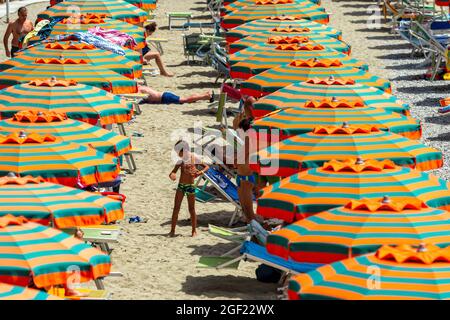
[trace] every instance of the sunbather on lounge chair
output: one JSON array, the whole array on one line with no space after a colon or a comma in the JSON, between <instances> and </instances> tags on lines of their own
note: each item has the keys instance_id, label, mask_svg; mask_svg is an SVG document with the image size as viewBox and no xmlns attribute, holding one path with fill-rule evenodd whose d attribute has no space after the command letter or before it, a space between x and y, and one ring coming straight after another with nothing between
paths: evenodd
<instances>
[{"instance_id":1,"label":"sunbather on lounge chair","mask_svg":"<svg viewBox=\"0 0 450 320\"><path fill-rule=\"evenodd\" d=\"M192 103L203 100L209 100L211 103L214 102L214 93L213 91L200 94L193 94L187 97L182 97L178 96L171 92L165 91L167 92L160 92L146 86L138 86L138 92L143 93L148 95L147 98L142 99L139 103L141 104L144 103L169 104L177 104Z\"/></svg>"},{"instance_id":2,"label":"sunbather on lounge chair","mask_svg":"<svg viewBox=\"0 0 450 320\"><path fill-rule=\"evenodd\" d=\"M181 168L181 172L178 186L176 191L173 210L171 228L169 235L171 237L175 236L175 230L182 201L185 195L187 196L189 213L190 213L192 229L192 237L196 236L197 232L196 230L197 224L195 208L195 191L194 180L208 170L209 166L201 161L200 159L190 152L190 145L185 141L180 140L175 145L174 149L175 151L181 159L177 163L169 175L171 180L176 181L177 176L176 175L177 171ZM197 169L197 165L203 167L202 171Z\"/></svg>"},{"instance_id":3,"label":"sunbather on lounge chair","mask_svg":"<svg viewBox=\"0 0 450 320\"><path fill-rule=\"evenodd\" d=\"M150 51L150 48L146 45L143 50L142 55L143 53L144 64L149 64L147 63L151 60L155 60L156 63L159 69L161 75L168 77L172 77L175 75L173 74L168 72L165 68L165 67L164 63L163 63L159 52L154 52ZM148 37L152 35L156 30L157 25L156 22L152 22L145 27L145 36Z\"/></svg>"}]
</instances>

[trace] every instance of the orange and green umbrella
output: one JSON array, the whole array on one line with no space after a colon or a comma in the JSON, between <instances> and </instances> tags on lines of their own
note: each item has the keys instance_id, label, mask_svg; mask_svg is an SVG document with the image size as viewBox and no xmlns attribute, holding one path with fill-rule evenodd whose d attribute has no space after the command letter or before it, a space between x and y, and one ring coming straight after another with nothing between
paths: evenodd
<instances>
[{"instance_id":1,"label":"orange and green umbrella","mask_svg":"<svg viewBox=\"0 0 450 320\"><path fill-rule=\"evenodd\" d=\"M73 17L65 18L61 21L55 24L51 32L50 36L64 35L69 33L80 32L87 32L91 28L100 27L104 29L114 29L127 34L133 37L137 44L136 50L146 47L144 29L141 27L115 19L108 18L103 15L97 15L91 14L89 15L83 15L79 17Z\"/></svg>"},{"instance_id":2,"label":"orange and green umbrella","mask_svg":"<svg viewBox=\"0 0 450 320\"><path fill-rule=\"evenodd\" d=\"M320 6L320 0L238 0L226 5L222 6L221 11L221 15L223 16L231 12L239 11L244 9L248 6L263 5L275 5L279 6L290 5L297 5L303 7L305 6L318 5Z\"/></svg>"},{"instance_id":3,"label":"orange and green umbrella","mask_svg":"<svg viewBox=\"0 0 450 320\"><path fill-rule=\"evenodd\" d=\"M413 246L403 244L395 246L386 245L381 247L376 253L372 253L336 262L330 265L322 266L310 272L293 276L289 282L288 289L288 297L292 300L324 299L355 300L437 300L450 299L450 248L442 248L429 244Z\"/></svg>"},{"instance_id":4,"label":"orange and green umbrella","mask_svg":"<svg viewBox=\"0 0 450 320\"><path fill-rule=\"evenodd\" d=\"M440 168L443 164L442 152L428 147L418 142L390 132L384 131L372 126L356 126L340 127L336 126L326 127L318 126L312 132L295 136L276 143L272 143L270 147L261 150L251 155L251 169L263 175L272 175L286 177L304 170L321 166L326 162L333 159L344 160L350 157L381 160L390 159L398 165L411 167L423 171ZM263 174L268 171L273 174Z\"/></svg>"},{"instance_id":5,"label":"orange and green umbrella","mask_svg":"<svg viewBox=\"0 0 450 320\"><path fill-rule=\"evenodd\" d=\"M97 66L90 64L84 59L37 58L34 62L24 65L14 67L2 72L0 79L0 89L20 83L25 83L37 79L47 79L53 77L63 80L73 80L84 84L91 85L115 94L137 93L137 82L113 71Z\"/></svg>"},{"instance_id":6,"label":"orange and green umbrella","mask_svg":"<svg viewBox=\"0 0 450 320\"><path fill-rule=\"evenodd\" d=\"M136 7L131 4L121 0L66 0L49 8L38 15L38 20L63 17L61 18L67 18L76 14L80 15L87 14L103 14L111 18L121 20L132 24L139 25L146 21L148 18L147 12Z\"/></svg>"},{"instance_id":7,"label":"orange and green umbrella","mask_svg":"<svg viewBox=\"0 0 450 320\"><path fill-rule=\"evenodd\" d=\"M101 152L92 148L72 143L65 142L58 138L48 135L42 136L36 133L26 134L23 132L18 132L5 136L0 136L0 153L2 156L0 159L0 176L5 175L11 172L19 176L30 175L35 177L40 176L47 181L58 183L68 186L79 186L83 187L96 184L110 182L117 178L120 168L116 157Z\"/></svg>"},{"instance_id":8,"label":"orange and green umbrella","mask_svg":"<svg viewBox=\"0 0 450 320\"><path fill-rule=\"evenodd\" d=\"M50 135L61 138L64 142L70 142L86 146L90 146L104 153L108 153L117 157L123 155L131 149L131 142L129 137L120 135L110 130L103 129L103 128L75 120L69 119L65 114L48 111L27 110L16 113L12 118L0 121L0 134L7 135L16 132L22 131L28 134L33 133L37 133L41 135Z\"/></svg>"},{"instance_id":9,"label":"orange and green umbrella","mask_svg":"<svg viewBox=\"0 0 450 320\"><path fill-rule=\"evenodd\" d=\"M419 139L421 136L421 126L419 121L413 118L379 108L369 107L364 104L361 100L325 99L308 101L301 107L289 108L275 111L262 118L255 120L252 126L255 131L260 132L267 132L274 136L279 136L279 141L297 135L313 131L319 123L322 126L339 126L345 123L349 124L355 127L362 126L372 126L381 130L388 131L402 135L411 139Z\"/></svg>"},{"instance_id":10,"label":"orange and green umbrella","mask_svg":"<svg viewBox=\"0 0 450 320\"><path fill-rule=\"evenodd\" d=\"M269 253L300 262L319 263L330 263L375 251L383 245L398 243L413 245L418 245L424 242L431 242L441 246L450 246L450 212L430 207L417 198L407 198L392 200L386 196L382 199L371 199L353 200L343 206L313 215L305 219L297 221L277 231L271 233L267 238L266 248Z\"/></svg>"},{"instance_id":11,"label":"orange and green umbrella","mask_svg":"<svg viewBox=\"0 0 450 320\"><path fill-rule=\"evenodd\" d=\"M281 32L264 33L252 35L238 41L231 43L228 48L229 55L252 47L256 47L253 52L261 53L271 47L274 47L280 44L286 44L310 42L321 44L327 48L335 50L345 54L350 55L351 49L349 45L335 38L323 34L312 32L307 28L300 32L286 34Z\"/></svg>"},{"instance_id":12,"label":"orange and green umbrella","mask_svg":"<svg viewBox=\"0 0 450 320\"><path fill-rule=\"evenodd\" d=\"M358 84L352 79L335 79L331 77L321 79L317 78L309 79L307 81L290 85L262 98L255 103L253 107L253 115L256 117L261 117L276 110L299 106L313 99L323 99L335 97L339 99L359 99L367 106L385 109L389 111L410 115L409 109L409 105L390 94L384 92L374 87L371 87L364 84Z\"/></svg>"},{"instance_id":13,"label":"orange and green umbrella","mask_svg":"<svg viewBox=\"0 0 450 320\"><path fill-rule=\"evenodd\" d=\"M34 79L26 83L8 87L0 91L0 118L4 119L12 117L15 113L32 109L40 111L52 111L66 114L69 118L78 120L95 125L99 122L102 125L107 125L115 123L123 123L131 120L133 113L132 106L113 94L95 87L70 81L52 79L42 80L36 80Z\"/></svg>"},{"instance_id":14,"label":"orange and green umbrella","mask_svg":"<svg viewBox=\"0 0 450 320\"><path fill-rule=\"evenodd\" d=\"M316 61L309 64L313 65L323 61L320 65L324 64L328 67L328 62L334 67L347 66L360 69L367 71L368 65L356 59L348 57L347 55L328 48L320 44L309 42L309 37L298 37L304 39L308 42L301 43L270 45L266 45L251 47L237 52L229 57L230 65L230 76L233 78L244 79L248 79L272 68L276 68L291 62L299 60L304 61Z\"/></svg>"},{"instance_id":15,"label":"orange and green umbrella","mask_svg":"<svg viewBox=\"0 0 450 320\"><path fill-rule=\"evenodd\" d=\"M0 72L12 68L35 63L35 61L41 58L50 59L56 57L60 59L71 59L75 61L81 59L94 66L114 71L130 79L136 79L142 77L142 66L139 62L132 61L122 56L109 51L96 48L94 45L76 41L63 41L43 44L32 47L20 52L13 58L0 63Z\"/></svg>"},{"instance_id":16,"label":"orange and green umbrella","mask_svg":"<svg viewBox=\"0 0 450 320\"><path fill-rule=\"evenodd\" d=\"M111 261L108 255L64 232L29 221L25 218L8 215L0 217L0 282L13 285L28 286L31 280L37 288L68 284L73 274L71 270L78 269L77 281L84 282L107 276L110 272L111 266Z\"/></svg>"},{"instance_id":17,"label":"orange and green umbrella","mask_svg":"<svg viewBox=\"0 0 450 320\"><path fill-rule=\"evenodd\" d=\"M13 286L8 284L0 283L0 300L62 300L59 297L47 294L46 292L26 287L17 286Z\"/></svg>"},{"instance_id":18,"label":"orange and green umbrella","mask_svg":"<svg viewBox=\"0 0 450 320\"><path fill-rule=\"evenodd\" d=\"M124 214L122 202L96 193L87 192L82 190L44 181L41 177L34 178L30 176L21 177L17 177L13 174L8 175L0 178L0 216L11 214L17 217L23 216L29 220L44 225L51 225L59 229L76 227L81 226L96 225L113 222L124 218Z\"/></svg>"},{"instance_id":19,"label":"orange and green umbrella","mask_svg":"<svg viewBox=\"0 0 450 320\"><path fill-rule=\"evenodd\" d=\"M406 167L397 166L390 160L379 161L375 160L366 160L362 163L353 158L342 161L334 160L326 163L321 167L310 169L290 176L274 184L263 189L261 196L257 200L257 213L267 218L278 218L290 223L320 212L345 205L349 200L358 200L362 198L380 198L387 194L393 199L408 197L414 197L422 200L430 206L444 210L450 210L450 183L433 175Z\"/></svg>"},{"instance_id":20,"label":"orange and green umbrella","mask_svg":"<svg viewBox=\"0 0 450 320\"><path fill-rule=\"evenodd\" d=\"M270 4L253 5L244 7L237 11L232 12L222 17L221 26L226 30L231 29L248 22L261 19L269 18L273 16L292 16L296 19L304 19L326 24L329 22L329 15L325 12L323 8L311 3L309 6L301 6L297 4L286 4L282 5Z\"/></svg>"},{"instance_id":21,"label":"orange and green umbrella","mask_svg":"<svg viewBox=\"0 0 450 320\"><path fill-rule=\"evenodd\" d=\"M329 26L312 21L294 17L295 16L272 16L267 18L255 20L246 23L231 29L227 31L225 36L228 44L235 42L246 37L262 33L267 34L274 32L278 33L282 32L288 35L292 33L308 31L308 32L320 34L332 37L341 40L342 38L342 32Z\"/></svg>"},{"instance_id":22,"label":"orange and green umbrella","mask_svg":"<svg viewBox=\"0 0 450 320\"><path fill-rule=\"evenodd\" d=\"M388 93L391 93L391 86L389 81L371 74L361 69L346 65L337 59L333 60L326 59L320 60L308 59L310 60L295 60L288 64L283 65L270 69L252 77L241 84L241 94L253 96L258 98L274 92L292 84L306 81L310 79L319 78L327 78L331 76L336 79L343 78L349 78L359 84L363 84L377 88Z\"/></svg>"}]
</instances>

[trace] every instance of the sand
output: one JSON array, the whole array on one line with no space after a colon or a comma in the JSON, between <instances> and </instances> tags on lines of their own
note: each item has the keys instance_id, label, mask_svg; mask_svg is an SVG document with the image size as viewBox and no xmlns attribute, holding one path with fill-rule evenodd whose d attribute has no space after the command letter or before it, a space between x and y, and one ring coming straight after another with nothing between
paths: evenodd
<instances>
[{"instance_id":1,"label":"sand","mask_svg":"<svg viewBox=\"0 0 450 320\"><path fill-rule=\"evenodd\" d=\"M192 238L186 202L182 207L177 233L179 237L167 238L170 227L170 220L176 183L171 181L168 176L173 167L171 161L170 152L175 141L183 130L194 126L194 122L201 121L204 126L215 125L215 117L208 111L207 102L177 106L155 105L143 105L143 114L137 117L135 122L126 127L129 133L141 133L144 137L133 137L133 146L148 150L143 154L135 156L139 171L126 177L121 190L127 197L125 208L127 216L137 215L150 220L145 224L129 224L126 220L120 223L123 233L112 254L114 269L122 271L125 277L106 279L105 284L114 299L276 299L276 284L265 284L257 281L255 275L256 263L242 261L238 270L227 270L201 269L196 267L199 257L203 255L219 255L234 247L232 243L222 241L208 234L207 227L210 223L225 227L234 209L230 203L222 202L196 205L199 228L199 237ZM409 50L405 43L390 35L387 28L367 29L366 22L369 15L367 8L376 2L355 0L337 1L324 0L323 4L332 15L330 25L344 31L344 40L352 45L352 56L368 62L372 73L393 80L394 94L399 93L406 102L416 102L415 95L402 91L397 92L397 88L415 84L410 74L398 78L402 70L391 66L401 64L401 59L393 59L392 55L400 51L400 55ZM163 44L165 52L163 59L169 70L175 74L175 78L147 77L148 84L157 90L169 90L182 95L214 89L218 92L220 85L212 83L216 73L209 66L195 65L186 65L183 54L182 31L168 31L168 20L165 13L169 11L191 11L196 15L195 20L208 22L208 15L202 12L205 1L193 0L159 0L156 20L160 28L154 36L170 39L169 43ZM424 142L449 123L443 120L438 124L426 115L435 115L435 109L430 109L426 114L420 106L413 109L413 114L424 121ZM438 98L449 92L447 84L423 82L419 85L430 85L431 91L425 92L430 105L437 106ZM30 17L45 8L45 4L29 6ZM450 149L442 141L442 145L432 140L433 145L442 146L444 151ZM418 73L413 61L406 69ZM436 173L444 175L448 168L448 161L446 166ZM0 31L5 29L1 24Z\"/></svg>"}]
</instances>

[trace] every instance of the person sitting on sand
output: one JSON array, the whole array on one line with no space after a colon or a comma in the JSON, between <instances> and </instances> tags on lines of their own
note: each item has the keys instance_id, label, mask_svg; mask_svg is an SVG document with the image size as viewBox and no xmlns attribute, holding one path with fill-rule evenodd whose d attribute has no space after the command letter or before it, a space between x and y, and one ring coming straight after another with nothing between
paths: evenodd
<instances>
[{"instance_id":1,"label":"person sitting on sand","mask_svg":"<svg viewBox=\"0 0 450 320\"><path fill-rule=\"evenodd\" d=\"M177 163L174 168L170 173L169 176L172 181L176 181L177 176L177 172L181 167L181 172L178 186L175 195L171 226L171 230L169 234L170 237L174 237L180 209L183 198L187 195L188 205L188 209L190 214L192 229L192 234L193 238L197 234L196 230L197 224L195 208L195 191L194 180L208 170L209 166L201 161L200 159L190 152L190 146L186 141L180 140L174 146L175 151L181 159ZM196 166L202 166L203 170L198 170Z\"/></svg>"},{"instance_id":2,"label":"person sitting on sand","mask_svg":"<svg viewBox=\"0 0 450 320\"><path fill-rule=\"evenodd\" d=\"M142 52L144 63L144 65L148 65L150 60L155 60L156 63L159 69L161 75L168 77L173 77L174 75L166 70L166 68L163 62L159 52L154 52L150 51L150 49L147 44L143 49ZM151 22L151 23L145 26L145 36L146 38L151 36L156 30L157 25L156 22Z\"/></svg>"},{"instance_id":3,"label":"person sitting on sand","mask_svg":"<svg viewBox=\"0 0 450 320\"><path fill-rule=\"evenodd\" d=\"M140 93L147 94L147 97L141 100L139 104L147 103L162 104L176 104L193 103L199 101L205 100L210 102L210 103L214 102L214 91L202 93L203 94L192 94L186 97L182 97L178 96L171 92L166 91L164 92L160 92L146 86L138 86L138 92Z\"/></svg>"}]
</instances>

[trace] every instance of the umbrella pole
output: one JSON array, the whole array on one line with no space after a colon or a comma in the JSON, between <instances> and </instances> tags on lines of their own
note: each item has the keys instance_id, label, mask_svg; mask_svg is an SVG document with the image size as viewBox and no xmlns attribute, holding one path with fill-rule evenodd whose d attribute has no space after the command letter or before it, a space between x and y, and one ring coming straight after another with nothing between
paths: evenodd
<instances>
[{"instance_id":1,"label":"umbrella pole","mask_svg":"<svg viewBox=\"0 0 450 320\"><path fill-rule=\"evenodd\" d=\"M6 0L6 23L9 23L10 22L9 15L10 8L9 5L9 0Z\"/></svg>"}]
</instances>

